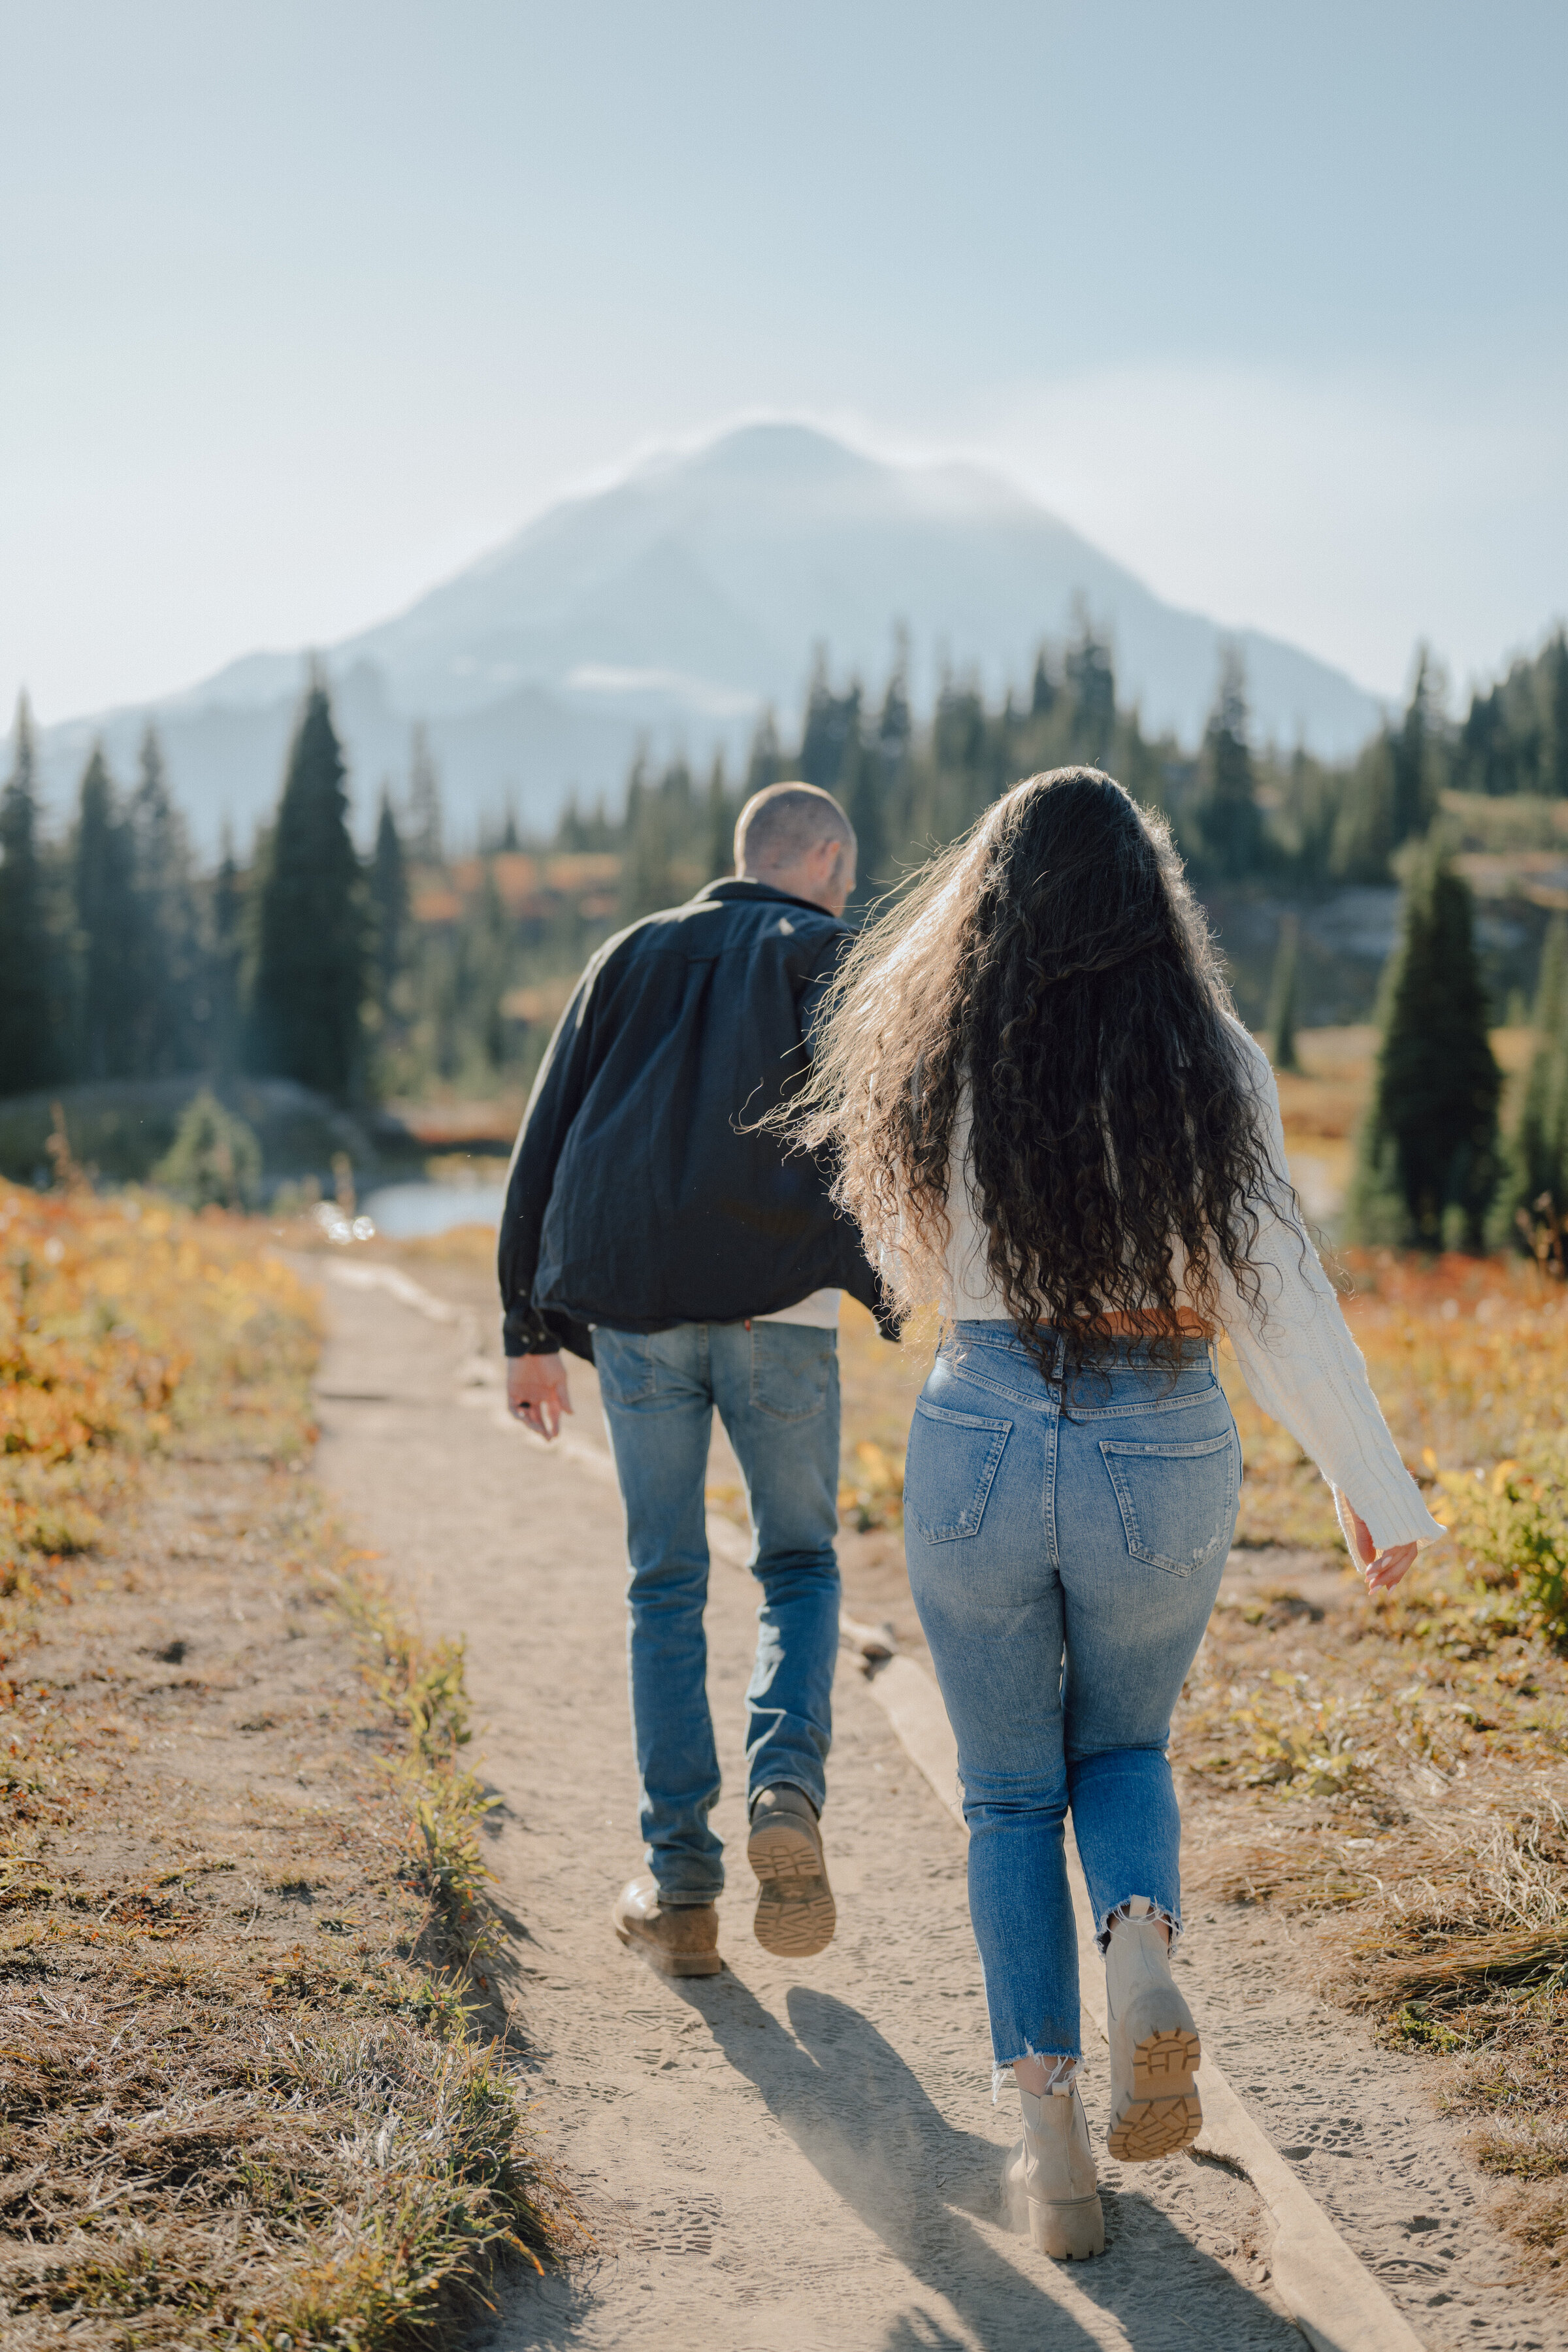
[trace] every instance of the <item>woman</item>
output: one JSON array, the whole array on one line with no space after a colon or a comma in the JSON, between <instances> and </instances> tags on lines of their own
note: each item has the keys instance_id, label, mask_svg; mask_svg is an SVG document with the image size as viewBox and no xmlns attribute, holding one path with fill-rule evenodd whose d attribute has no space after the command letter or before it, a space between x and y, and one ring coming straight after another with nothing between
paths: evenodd
<instances>
[{"instance_id":1,"label":"woman","mask_svg":"<svg viewBox=\"0 0 1568 2352\"><path fill-rule=\"evenodd\" d=\"M1166 1752L1170 1716L1212 1609L1236 1525L1241 1463L1235 1423L1215 1374L1215 1335L1229 1333L1255 1398L1320 1464L1371 1587L1392 1587L1437 1527L1403 1465L1296 1208L1268 1062L1239 1024L1166 830L1106 774L1070 768L1029 779L999 802L855 947L817 1038L814 1076L794 1115L801 1140L837 1158L837 1189L906 1308L941 1297L947 1327L910 1433L905 1501L910 1580L958 1743L970 1840L968 1885L992 2027L995 2087L1012 2068L1026 2123L1007 2179L1040 2250L1060 2258L1102 2252L1103 2226L1077 2075L1080 2060L1077 1949L1062 1833L1069 1810L1106 1964L1112 2088L1110 2152L1131 2162L1165 2156L1198 2136L1198 2032L1169 1971L1168 1944L1180 1930L1179 1818Z\"/></svg>"}]
</instances>

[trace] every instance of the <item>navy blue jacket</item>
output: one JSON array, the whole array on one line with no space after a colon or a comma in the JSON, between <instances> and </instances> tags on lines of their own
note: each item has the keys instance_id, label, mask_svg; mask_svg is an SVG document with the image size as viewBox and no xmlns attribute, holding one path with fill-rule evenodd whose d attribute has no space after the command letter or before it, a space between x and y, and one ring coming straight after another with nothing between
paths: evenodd
<instances>
[{"instance_id":1,"label":"navy blue jacket","mask_svg":"<svg viewBox=\"0 0 1568 2352\"><path fill-rule=\"evenodd\" d=\"M684 906L651 916L609 940L590 962L551 1041L514 1146L498 1245L505 1347L510 1357L566 1348L591 1357L590 1324L647 1333L686 1322L732 1322L787 1307L823 1286L847 1289L892 1330L886 1300L852 1223L831 1204L824 1168L752 1124L781 1100L807 1068L809 1029L850 931L819 907L752 879L714 882Z\"/></svg>"}]
</instances>

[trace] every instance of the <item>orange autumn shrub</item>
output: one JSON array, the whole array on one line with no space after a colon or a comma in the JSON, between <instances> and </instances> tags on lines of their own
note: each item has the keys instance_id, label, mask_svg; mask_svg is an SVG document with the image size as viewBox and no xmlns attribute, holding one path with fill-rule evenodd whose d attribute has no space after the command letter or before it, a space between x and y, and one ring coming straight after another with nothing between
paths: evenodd
<instances>
[{"instance_id":1,"label":"orange autumn shrub","mask_svg":"<svg viewBox=\"0 0 1568 2352\"><path fill-rule=\"evenodd\" d=\"M302 1287L279 1262L258 1249L256 1224L209 1212L199 1216L132 1195L101 1201L82 1186L47 1194L0 1183L0 1586L12 1592L39 1562L90 1549L102 1533L102 1515L149 1452L193 1439L214 1409L268 1411L281 1373L292 1369L310 1328Z\"/></svg>"}]
</instances>

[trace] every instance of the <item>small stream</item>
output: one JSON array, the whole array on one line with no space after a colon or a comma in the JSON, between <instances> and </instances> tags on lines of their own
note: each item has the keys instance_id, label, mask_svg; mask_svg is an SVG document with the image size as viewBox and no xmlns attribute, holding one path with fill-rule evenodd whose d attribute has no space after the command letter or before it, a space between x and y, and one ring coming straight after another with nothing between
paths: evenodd
<instances>
[{"instance_id":1,"label":"small stream","mask_svg":"<svg viewBox=\"0 0 1568 2352\"><path fill-rule=\"evenodd\" d=\"M373 1221L378 1233L393 1240L422 1238L442 1234L462 1225L481 1224L493 1230L499 1223L504 1201L505 1182L499 1181L492 1184L465 1184L414 1181L390 1185L371 1192L358 1203L363 1214Z\"/></svg>"}]
</instances>

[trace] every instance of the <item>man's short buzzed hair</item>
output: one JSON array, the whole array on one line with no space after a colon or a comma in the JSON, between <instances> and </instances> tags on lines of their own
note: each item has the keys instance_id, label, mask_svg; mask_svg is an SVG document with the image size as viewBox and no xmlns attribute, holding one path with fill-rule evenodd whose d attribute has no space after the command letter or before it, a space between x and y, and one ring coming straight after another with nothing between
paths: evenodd
<instances>
[{"instance_id":1,"label":"man's short buzzed hair","mask_svg":"<svg viewBox=\"0 0 1568 2352\"><path fill-rule=\"evenodd\" d=\"M800 781L773 784L753 795L742 809L735 829L734 852L737 870L788 867L818 845L831 841L852 846L856 843L855 830L841 805L825 790Z\"/></svg>"}]
</instances>

